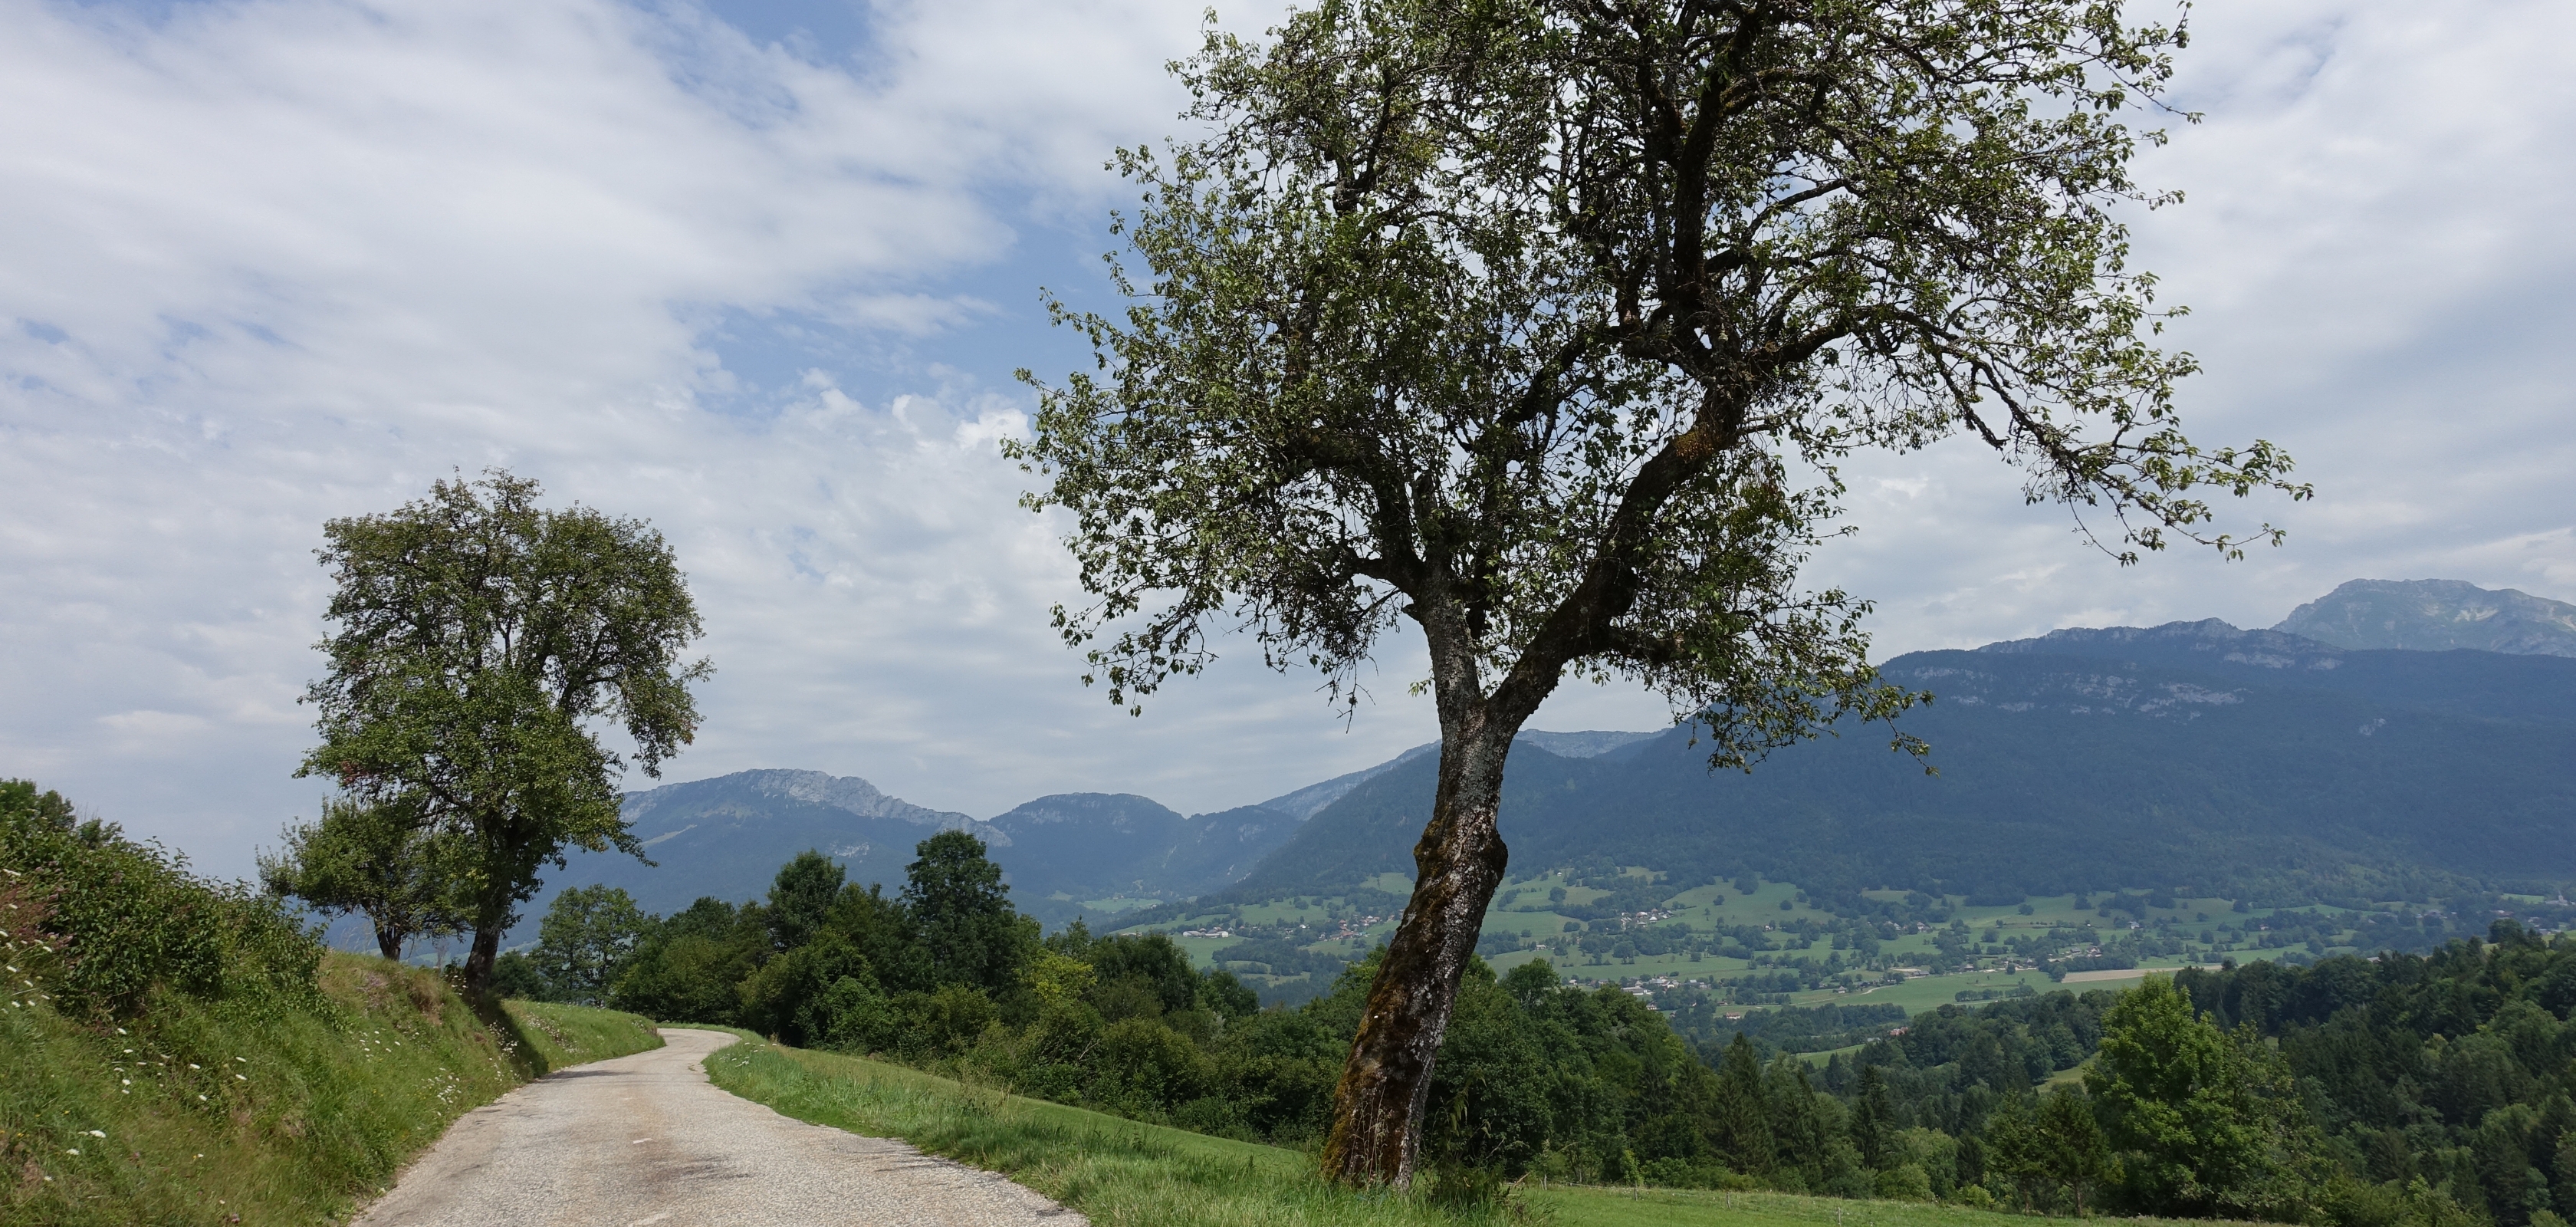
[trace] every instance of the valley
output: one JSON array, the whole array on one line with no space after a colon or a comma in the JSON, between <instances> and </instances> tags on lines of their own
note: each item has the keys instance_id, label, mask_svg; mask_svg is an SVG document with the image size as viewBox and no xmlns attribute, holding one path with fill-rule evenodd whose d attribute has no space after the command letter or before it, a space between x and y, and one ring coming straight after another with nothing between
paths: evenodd
<instances>
[{"instance_id":1,"label":"valley","mask_svg":"<svg viewBox=\"0 0 2576 1227\"><path fill-rule=\"evenodd\" d=\"M2569 925L2563 892L2576 878L2576 660L2556 653L2569 612L2550 601L2453 585L2354 581L2284 621L2343 642L2211 621L2091 630L1890 659L1883 676L1931 696L1902 722L1931 745L1930 771L1886 749L1883 732L1855 730L1778 751L1751 773L1711 772L1688 727L1650 732L1526 732L1513 753L1501 821L1516 869L1489 909L1479 950L1499 970L1543 957L1573 979L1628 985L1670 1011L1868 1000L1915 1010L2042 991L2066 977L2258 959L2305 963L2337 953L2429 949L2507 916L2546 930ZM1389 934L1410 890L1409 847L1429 810L1437 747L1419 745L1368 768L1231 810L1187 816L1136 794L1058 794L982 819L890 798L861 780L808 771L750 771L628 795L627 816L656 863L576 851L526 915L568 886L617 885L649 913L674 913L699 896L756 899L780 863L811 847L844 866L853 882L898 882L915 844L936 830L961 829L986 842L1021 908L1053 928L1079 921L1095 933L1169 932L1201 967L1227 967L1277 1004L1312 998ZM2469 624L2491 649L2421 650L2384 644L2456 644Z\"/></svg>"}]
</instances>

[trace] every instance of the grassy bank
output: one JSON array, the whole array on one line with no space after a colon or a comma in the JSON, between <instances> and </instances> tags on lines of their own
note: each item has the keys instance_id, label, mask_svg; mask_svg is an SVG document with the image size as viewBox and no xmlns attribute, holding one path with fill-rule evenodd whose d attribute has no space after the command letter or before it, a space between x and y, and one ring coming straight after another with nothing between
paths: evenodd
<instances>
[{"instance_id":1,"label":"grassy bank","mask_svg":"<svg viewBox=\"0 0 2576 1227\"><path fill-rule=\"evenodd\" d=\"M554 1068L659 1046L644 1020L602 1010L510 1003L500 1015L480 1018L434 974L368 957L332 954L321 963L319 1008L294 1008L278 1001L204 1003L174 996L142 1022L77 1024L44 1007L0 1010L0 1220L15 1224L272 1224L335 1221L390 1182L402 1163L464 1112Z\"/></svg>"},{"instance_id":2,"label":"grassy bank","mask_svg":"<svg viewBox=\"0 0 2576 1227\"><path fill-rule=\"evenodd\" d=\"M1588 1188L1535 1190L1525 1195L1536 1215L1562 1227L1946 1227L2006 1227L2046 1221L2023 1216L1934 1203L1871 1200L1863 1201L1773 1193L1651 1189L1633 1190ZM2222 1220L2163 1220L2144 1217L2118 1220L2133 1227L2247 1227Z\"/></svg>"},{"instance_id":3,"label":"grassy bank","mask_svg":"<svg viewBox=\"0 0 2576 1227\"><path fill-rule=\"evenodd\" d=\"M1210 1137L976 1087L893 1064L774 1046L743 1033L746 1041L711 1056L705 1064L717 1085L798 1119L874 1136L901 1138L926 1151L1006 1175L1083 1213L1102 1227L1273 1225L1303 1227L1451 1224L1461 1221L1538 1222L1567 1227L2002 1227L2028 1218L1955 1206L1749 1193L1587 1187L1517 1188L1501 1208L1442 1209L1431 1196L1363 1196L1331 1188L1315 1177L1313 1158L1298 1151Z\"/></svg>"},{"instance_id":4,"label":"grassy bank","mask_svg":"<svg viewBox=\"0 0 2576 1227\"><path fill-rule=\"evenodd\" d=\"M1330 1188L1314 1177L1312 1160L1296 1151L1205 1136L962 1084L897 1065L774 1046L747 1036L744 1042L710 1056L705 1065L717 1085L798 1119L874 1136L902 1138L923 1150L1005 1175L1085 1214L1100 1227L1381 1227L1454 1222L1414 1198L1357 1196Z\"/></svg>"}]
</instances>

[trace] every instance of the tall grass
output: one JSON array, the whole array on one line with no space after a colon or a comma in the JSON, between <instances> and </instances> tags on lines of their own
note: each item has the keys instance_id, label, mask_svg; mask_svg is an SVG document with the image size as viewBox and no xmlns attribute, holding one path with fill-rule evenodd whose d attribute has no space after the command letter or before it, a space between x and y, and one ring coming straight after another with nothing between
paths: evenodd
<instances>
[{"instance_id":1,"label":"tall grass","mask_svg":"<svg viewBox=\"0 0 2576 1227\"><path fill-rule=\"evenodd\" d=\"M289 1008L272 999L203 1001L175 994L160 997L147 1019L74 1020L42 1003L0 1011L0 1220L15 1225L313 1223L337 1221L388 1185L404 1161L437 1137L455 1117L550 1069L659 1045L642 1019L600 1010L515 1004L481 1017L436 974L367 957L333 954L322 960L314 994Z\"/></svg>"},{"instance_id":2,"label":"tall grass","mask_svg":"<svg viewBox=\"0 0 2576 1227\"><path fill-rule=\"evenodd\" d=\"M710 1056L705 1064L716 1085L801 1120L909 1142L923 1150L1008 1176L1083 1213L1102 1227L1412 1227L1466 1223L1538 1223L1570 1227L2006 1227L2035 1221L2025 1216L1937 1203L1847 1199L1786 1194L1522 1184L1473 1197L1433 1176L1415 1195L1353 1193L1321 1182L1311 1154L1213 1137L1009 1094L1005 1088L969 1084L897 1065L777 1046L740 1031L745 1041ZM2169 1227L2225 1227L2198 1221Z\"/></svg>"}]
</instances>

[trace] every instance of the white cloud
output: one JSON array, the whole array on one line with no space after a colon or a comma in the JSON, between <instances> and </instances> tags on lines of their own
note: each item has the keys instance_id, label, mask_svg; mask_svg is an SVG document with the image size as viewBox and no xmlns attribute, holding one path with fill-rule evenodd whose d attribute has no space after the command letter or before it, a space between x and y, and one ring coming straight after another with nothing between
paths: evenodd
<instances>
[{"instance_id":1,"label":"white cloud","mask_svg":"<svg viewBox=\"0 0 2576 1227\"><path fill-rule=\"evenodd\" d=\"M858 773L923 804L990 813L1047 790L1136 790L1193 810L1256 800L1430 737L1407 657L1388 662L1354 733L1330 722L1310 683L1233 659L1129 720L1086 691L1045 622L1071 575L1048 525L1012 506L1025 479L994 453L1028 406L1007 371L1074 360L1029 310L1039 280L1089 294L1109 148L1167 132L1178 101L1159 64L1196 44L1196 4L920 4L877 9L859 55L737 30L709 11L584 1L190 4L148 22L123 10L0 0L0 200L0 535L0 772L35 777L226 872L319 789L286 777L309 735L301 693L328 588L310 556L323 518L393 507L452 469L507 463L565 497L656 520L693 576L718 666L704 739L672 765L681 779L759 765ZM2055 511L2021 507L2012 475L1964 444L1852 466L1854 540L1829 547L1816 574L1881 600L1881 642L1892 649L1970 644L2082 621L2221 616L2258 625L2353 575L2445 575L2576 597L2564 284L2576 253L2551 212L2570 195L2571 86L2549 59L2576 19L2546 4L2316 3L2202 10L2183 95L2211 115L2143 168L2193 201L2140 220L2141 256L2196 313L2177 334L2211 366L2190 393L2196 429L2215 441L2269 435L2301 455L2320 501L2251 511L2292 524L2294 545L2234 566L2177 556L2125 571L2084 550ZM1572 685L1538 720L1546 728L1641 726L1656 709L1630 692Z\"/></svg>"},{"instance_id":2,"label":"white cloud","mask_svg":"<svg viewBox=\"0 0 2576 1227\"><path fill-rule=\"evenodd\" d=\"M2319 497L2298 507L2267 499L2221 508L2238 529L2269 520L2292 528L2289 545L2228 565L2175 553L2119 569L2070 542L2063 514L2018 505L2009 475L1973 446L1955 441L1919 455L1873 458L1849 470L1856 492L1922 481L1924 497L1854 499L1861 538L1824 558L1819 572L1881 599L1881 643L1893 650L1967 645L2074 624L2218 617L2265 626L2347 578L2442 576L2576 600L2576 485L2576 351L2565 339L2576 316L2562 289L2576 270L2576 237L2559 218L2576 185L2576 90L2554 49L2576 32L2576 11L2546 3L2307 3L2197 7L2176 100L2208 117L2198 125L2171 124L2172 145L2141 157L2141 181L2187 191L2187 204L2135 218L2139 264L2164 274L2163 299L2195 308L2171 334L2206 363L2181 398L2194 437L2214 445L2265 436L2289 448ZM2036 589L2015 587L2010 578L2041 562L2063 566Z\"/></svg>"}]
</instances>

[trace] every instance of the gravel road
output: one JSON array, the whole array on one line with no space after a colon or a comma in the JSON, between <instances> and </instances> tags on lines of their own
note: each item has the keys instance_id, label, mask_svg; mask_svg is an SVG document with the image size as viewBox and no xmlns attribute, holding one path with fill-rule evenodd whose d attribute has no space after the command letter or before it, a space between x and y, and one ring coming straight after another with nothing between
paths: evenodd
<instances>
[{"instance_id":1,"label":"gravel road","mask_svg":"<svg viewBox=\"0 0 2576 1227\"><path fill-rule=\"evenodd\" d=\"M998 1176L919 1153L908 1145L799 1122L712 1086L701 1061L736 1037L705 1030L665 1029L662 1049L561 1070L460 1118L357 1223L370 1227L493 1227L552 1224L616 1227L783 1227L825 1224L980 1227L1045 1223L1050 1227L1087 1227L1085 1218Z\"/></svg>"}]
</instances>

